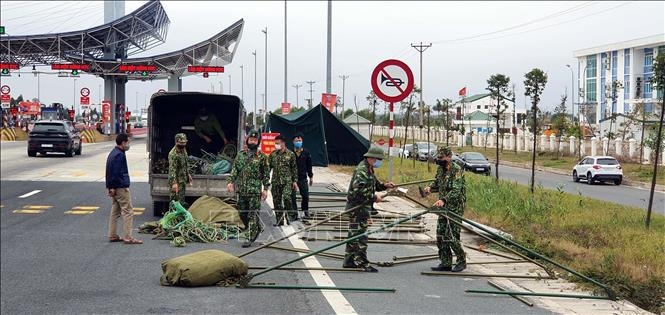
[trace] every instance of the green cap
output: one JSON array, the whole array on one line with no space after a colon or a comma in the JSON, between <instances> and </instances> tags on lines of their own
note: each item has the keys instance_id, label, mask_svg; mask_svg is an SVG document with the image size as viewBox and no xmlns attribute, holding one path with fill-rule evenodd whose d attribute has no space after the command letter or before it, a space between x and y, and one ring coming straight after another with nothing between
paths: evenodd
<instances>
[{"instance_id":1,"label":"green cap","mask_svg":"<svg viewBox=\"0 0 665 315\"><path fill-rule=\"evenodd\" d=\"M252 137L255 138L260 139L260 134L257 130L253 129L251 130L250 130L247 136L248 138Z\"/></svg>"},{"instance_id":2,"label":"green cap","mask_svg":"<svg viewBox=\"0 0 665 315\"><path fill-rule=\"evenodd\" d=\"M447 146L441 146L443 147L439 147L437 151L437 157L451 156L452 154L452 150Z\"/></svg>"},{"instance_id":3,"label":"green cap","mask_svg":"<svg viewBox=\"0 0 665 315\"><path fill-rule=\"evenodd\" d=\"M175 135L175 141L178 142L186 142L188 141L185 133L179 133Z\"/></svg>"},{"instance_id":4,"label":"green cap","mask_svg":"<svg viewBox=\"0 0 665 315\"><path fill-rule=\"evenodd\" d=\"M385 158L383 149L379 148L381 147L371 146L366 154L364 154L364 157L369 158L383 159Z\"/></svg>"}]
</instances>

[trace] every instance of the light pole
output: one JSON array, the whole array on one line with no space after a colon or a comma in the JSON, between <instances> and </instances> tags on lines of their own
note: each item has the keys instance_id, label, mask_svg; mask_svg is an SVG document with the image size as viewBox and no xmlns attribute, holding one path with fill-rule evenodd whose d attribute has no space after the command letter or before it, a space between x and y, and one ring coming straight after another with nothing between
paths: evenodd
<instances>
[{"instance_id":1,"label":"light pole","mask_svg":"<svg viewBox=\"0 0 665 315\"><path fill-rule=\"evenodd\" d=\"M571 73L571 115L573 118L574 120L574 97L576 93L575 94L574 83L574 72L572 68L569 64L566 64L566 68L567 67L570 69Z\"/></svg>"},{"instance_id":2,"label":"light pole","mask_svg":"<svg viewBox=\"0 0 665 315\"><path fill-rule=\"evenodd\" d=\"M349 75L340 75L339 78L341 78L343 81L343 87L342 104L342 114L341 112L342 119L344 119L345 101L345 81L348 77L349 79Z\"/></svg>"},{"instance_id":3,"label":"light pole","mask_svg":"<svg viewBox=\"0 0 665 315\"><path fill-rule=\"evenodd\" d=\"M267 71L268 67L267 60L267 36L268 32L267 29L267 25L264 30L261 31L265 34L265 56L264 83L264 109L263 113L264 119L264 125L265 123L265 117L267 110L267 94L268 96L267 89Z\"/></svg>"},{"instance_id":4,"label":"light pole","mask_svg":"<svg viewBox=\"0 0 665 315\"><path fill-rule=\"evenodd\" d=\"M138 112L138 93L139 95L138 91L136 92L135 93L135 111Z\"/></svg>"},{"instance_id":5,"label":"light pole","mask_svg":"<svg viewBox=\"0 0 665 315\"><path fill-rule=\"evenodd\" d=\"M40 104L41 104L40 91L40 77L39 73L36 69L36 67L34 64L32 68L33 74L37 79L37 98Z\"/></svg>"},{"instance_id":6,"label":"light pole","mask_svg":"<svg viewBox=\"0 0 665 315\"><path fill-rule=\"evenodd\" d=\"M74 82L74 98L73 102L74 100L73 106L75 110L76 108L76 80L77 80L75 77Z\"/></svg>"},{"instance_id":7,"label":"light pole","mask_svg":"<svg viewBox=\"0 0 665 315\"><path fill-rule=\"evenodd\" d=\"M242 65L240 66L241 72L241 100L244 106L244 66Z\"/></svg>"},{"instance_id":8,"label":"light pole","mask_svg":"<svg viewBox=\"0 0 665 315\"><path fill-rule=\"evenodd\" d=\"M222 85L221 79L220 81L218 81L220 87L219 90L220 90L219 93L222 94L223 94Z\"/></svg>"},{"instance_id":9,"label":"light pole","mask_svg":"<svg viewBox=\"0 0 665 315\"><path fill-rule=\"evenodd\" d=\"M98 85L98 95L99 93L98 99L98 103L101 104L101 100L102 94L101 89L101 85L102 84Z\"/></svg>"},{"instance_id":10,"label":"light pole","mask_svg":"<svg viewBox=\"0 0 665 315\"><path fill-rule=\"evenodd\" d=\"M302 88L302 85L299 85L298 84L291 86L294 87L296 90L296 107L297 109L299 107L298 103L299 105L299 99L298 101L299 96L297 95L299 95L298 91L301 86Z\"/></svg>"},{"instance_id":11,"label":"light pole","mask_svg":"<svg viewBox=\"0 0 665 315\"><path fill-rule=\"evenodd\" d=\"M231 90L231 83L232 79L231 81L232 78L230 74L228 76L229 80L228 93L226 93L230 95L232 93Z\"/></svg>"},{"instance_id":12,"label":"light pole","mask_svg":"<svg viewBox=\"0 0 665 315\"><path fill-rule=\"evenodd\" d=\"M256 128L256 117L258 113L257 112L257 59L256 50L252 53L254 57L254 70L255 68L254 77L254 103L253 122L253 128Z\"/></svg>"}]
</instances>

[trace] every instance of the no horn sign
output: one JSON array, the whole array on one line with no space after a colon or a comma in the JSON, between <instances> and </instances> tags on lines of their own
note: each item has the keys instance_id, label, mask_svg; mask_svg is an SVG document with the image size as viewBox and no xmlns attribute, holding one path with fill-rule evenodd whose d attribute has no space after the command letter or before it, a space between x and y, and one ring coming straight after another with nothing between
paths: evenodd
<instances>
[{"instance_id":1,"label":"no horn sign","mask_svg":"<svg viewBox=\"0 0 665 315\"><path fill-rule=\"evenodd\" d=\"M382 62L377 65L374 70L371 77L371 82L372 88L376 95L382 100L393 103L399 102L407 97L412 92L414 85L414 78L411 69L402 61L393 59L389 59Z\"/></svg>"}]
</instances>

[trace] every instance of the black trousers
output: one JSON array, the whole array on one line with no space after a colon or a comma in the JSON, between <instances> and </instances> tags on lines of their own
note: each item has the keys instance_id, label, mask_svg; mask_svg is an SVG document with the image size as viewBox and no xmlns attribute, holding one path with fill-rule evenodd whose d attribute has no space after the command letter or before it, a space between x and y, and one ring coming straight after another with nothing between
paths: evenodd
<instances>
[{"instance_id":1,"label":"black trousers","mask_svg":"<svg viewBox=\"0 0 665 315\"><path fill-rule=\"evenodd\" d=\"M308 215L309 193L309 186L308 179L307 178L303 179L298 179L298 185L301 198L301 208L304 213ZM292 194L292 199L293 209L298 212L297 199L296 192L294 191Z\"/></svg>"}]
</instances>

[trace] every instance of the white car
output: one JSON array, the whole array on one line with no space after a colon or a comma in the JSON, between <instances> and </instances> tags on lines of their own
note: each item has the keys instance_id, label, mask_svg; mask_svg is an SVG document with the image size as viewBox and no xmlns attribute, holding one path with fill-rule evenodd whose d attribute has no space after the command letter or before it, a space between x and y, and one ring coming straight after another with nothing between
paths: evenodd
<instances>
[{"instance_id":1,"label":"white car","mask_svg":"<svg viewBox=\"0 0 665 315\"><path fill-rule=\"evenodd\" d=\"M623 175L622 168L619 162L614 157L608 156L585 156L579 163L574 166L572 176L574 182L578 182L582 179L586 180L589 185L591 185L595 182L598 181L602 182L611 181L616 185L620 185L622 181Z\"/></svg>"}]
</instances>

